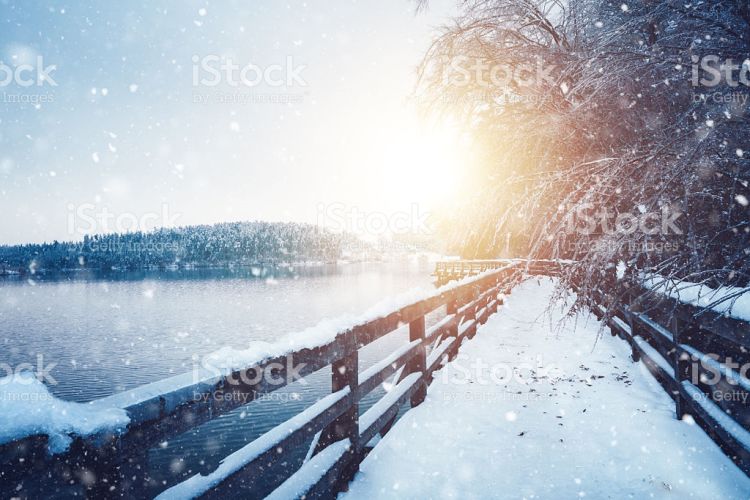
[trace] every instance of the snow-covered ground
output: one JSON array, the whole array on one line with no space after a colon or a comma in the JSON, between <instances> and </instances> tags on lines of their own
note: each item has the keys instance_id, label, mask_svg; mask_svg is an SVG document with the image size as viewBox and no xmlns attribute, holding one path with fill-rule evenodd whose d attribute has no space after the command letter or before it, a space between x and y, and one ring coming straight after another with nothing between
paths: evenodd
<instances>
[{"instance_id":1,"label":"snow-covered ground","mask_svg":"<svg viewBox=\"0 0 750 500\"><path fill-rule=\"evenodd\" d=\"M616 498L647 498L750 499L750 480L731 463L695 423L675 420L673 402L641 364L632 363L628 344L606 333L597 341L600 325L594 316L577 315L558 329L562 309L546 310L553 286L551 279L532 279L516 287L504 306L462 347L458 359L436 374L425 402L405 415L366 458L348 493L341 496L351 498ZM509 367L521 367L509 377Z\"/></svg>"}]
</instances>

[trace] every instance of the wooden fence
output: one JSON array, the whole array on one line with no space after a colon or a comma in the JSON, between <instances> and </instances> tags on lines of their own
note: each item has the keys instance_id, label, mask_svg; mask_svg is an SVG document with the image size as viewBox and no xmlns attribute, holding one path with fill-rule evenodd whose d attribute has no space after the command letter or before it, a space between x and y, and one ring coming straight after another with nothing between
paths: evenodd
<instances>
[{"instance_id":1,"label":"wooden fence","mask_svg":"<svg viewBox=\"0 0 750 500\"><path fill-rule=\"evenodd\" d=\"M509 266L513 266L524 269L529 272L533 273L549 275L556 275L559 271L560 264L556 261L546 261L540 260L530 261L518 259L497 259L495 260L450 260L437 262L433 275L436 279L436 285L441 286L452 281L479 274L494 269L498 269Z\"/></svg>"},{"instance_id":2,"label":"wooden fence","mask_svg":"<svg viewBox=\"0 0 750 500\"><path fill-rule=\"evenodd\" d=\"M148 391L137 389L115 396L118 401L130 401L124 408L132 420L123 434L77 438L65 453L47 456L47 436L35 436L0 447L0 480L22 496L29 494L31 484L43 480L54 485L56 493L66 496L83 493L88 497L97 498L138 496L137 477L143 477L144 455L158 445L286 385L286 359L290 356L303 367L298 373L302 377L330 366L332 393L289 420L285 421L224 459L211 474L194 476L180 483L165 486L163 498L242 496L243 485L262 484L271 491L277 488L278 497L303 495L307 498L330 498L347 484L368 451L367 445L377 435L387 432L405 401L414 406L422 402L433 372L454 356L463 340L472 337L478 328L502 303L501 293L508 293L519 277L519 266L511 262L463 283L437 291L431 296L385 315L338 333L334 340L318 347L303 349L247 367L225 376L215 376L196 382L188 374L163 381ZM366 370L359 370L359 349L406 325L409 331L409 342ZM359 400L393 376L396 385L361 416L359 409ZM291 450L306 446L312 440L309 458L292 476L285 474L285 462ZM441 319L427 329L425 316L437 310ZM250 384L239 383L240 379L259 382ZM228 392L242 397L225 397Z\"/></svg>"},{"instance_id":3,"label":"wooden fence","mask_svg":"<svg viewBox=\"0 0 750 500\"><path fill-rule=\"evenodd\" d=\"M630 344L634 360L643 362L675 402L675 412L677 419L689 415L746 474L750 475L750 344L750 323L690 305L644 288L621 290L612 271L602 279L606 284L596 290L595 300L598 304L592 312L599 318L605 320L613 336L618 336ZM446 280L458 279L495 265L515 264L530 274L557 276L568 263L561 261L497 260L493 261L449 261L437 264L435 275ZM613 304L610 311L604 304Z\"/></svg>"},{"instance_id":4,"label":"wooden fence","mask_svg":"<svg viewBox=\"0 0 750 500\"><path fill-rule=\"evenodd\" d=\"M600 304L613 304L610 311L603 305L596 306L594 312L598 317L606 319L612 333L627 341L631 346L634 359L643 361L645 365L674 400L677 419L689 415L746 474L750 475L750 385L746 371L750 366L750 323L693 306L645 289L631 290L614 300L615 287L609 294L601 290L596 291Z\"/></svg>"}]
</instances>

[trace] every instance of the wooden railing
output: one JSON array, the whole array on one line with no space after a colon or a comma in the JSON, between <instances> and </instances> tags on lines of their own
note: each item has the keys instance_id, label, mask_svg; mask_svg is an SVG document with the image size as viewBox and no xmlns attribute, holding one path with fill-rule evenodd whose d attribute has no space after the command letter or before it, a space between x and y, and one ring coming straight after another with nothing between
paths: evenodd
<instances>
[{"instance_id":1,"label":"wooden railing","mask_svg":"<svg viewBox=\"0 0 750 500\"><path fill-rule=\"evenodd\" d=\"M210 376L196 382L190 373L113 396L109 401L119 401L131 419L124 434L77 437L66 452L50 457L47 453L47 438L41 434L0 447L0 482L19 485L17 491L28 493L28 485L45 480L58 492L98 498L141 496L137 477L142 477L146 453L158 445L286 385L286 361L290 356L302 369L296 372L302 377L330 366L332 393L225 458L213 472L167 486L161 494L166 498L240 496L243 486L263 484L264 495L276 489L280 497L331 498L347 484L365 455L368 443L377 435L387 432L405 401L415 406L422 402L433 372L454 356L463 340L472 336L502 302L502 293L508 293L518 279L520 266L512 262L455 286L442 288L429 297L338 333L333 340L317 347L298 350L227 374ZM408 324L409 342L366 370L359 370L359 349ZM395 386L360 417L359 401L394 375ZM285 463L290 451L311 443L309 458L292 476L286 473ZM425 315L439 315L437 323L426 327ZM240 397L225 397L229 392Z\"/></svg>"},{"instance_id":2,"label":"wooden railing","mask_svg":"<svg viewBox=\"0 0 750 500\"><path fill-rule=\"evenodd\" d=\"M489 270L502 268L510 265L522 268L527 272L534 274L555 275L559 274L560 263L557 261L511 259L495 259L493 260L450 260L437 262L435 268L433 275L436 279L437 286L443 285L452 281L479 274Z\"/></svg>"},{"instance_id":3,"label":"wooden railing","mask_svg":"<svg viewBox=\"0 0 750 500\"><path fill-rule=\"evenodd\" d=\"M443 261L437 262L434 274L436 278L436 284L439 286L454 280L482 273L490 269L497 269L509 265L509 262L497 260L458 260L454 261Z\"/></svg>"},{"instance_id":4,"label":"wooden railing","mask_svg":"<svg viewBox=\"0 0 750 500\"><path fill-rule=\"evenodd\" d=\"M613 336L619 336L630 344L634 360L643 362L675 402L675 412L677 419L689 415L746 474L750 476L750 381L747 377L750 372L750 323L690 305L641 287L621 290L612 270L604 274L603 285L596 290L594 299L597 303L592 312L599 318L605 320ZM496 261L450 261L438 264L436 274L442 272L454 279L459 279L495 262L499 264L513 263L530 274L557 276L568 264L563 261L542 261L500 260ZM604 304L615 304L608 310Z\"/></svg>"},{"instance_id":5,"label":"wooden railing","mask_svg":"<svg viewBox=\"0 0 750 500\"><path fill-rule=\"evenodd\" d=\"M631 298L614 300L604 291L597 291L599 302L603 304L618 304L609 311L601 304L592 311L600 318L605 318L613 336L617 335L629 343L635 360L641 360L675 402L676 418L690 416L746 474L750 476L750 385L745 368L750 367L750 324L709 310L701 309L644 289L629 291L625 296Z\"/></svg>"}]
</instances>

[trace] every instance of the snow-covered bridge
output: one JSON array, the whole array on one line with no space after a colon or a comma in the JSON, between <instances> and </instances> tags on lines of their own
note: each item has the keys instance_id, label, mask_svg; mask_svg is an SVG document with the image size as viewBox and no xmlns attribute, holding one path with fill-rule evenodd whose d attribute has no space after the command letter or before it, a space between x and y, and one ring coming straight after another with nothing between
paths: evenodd
<instances>
[{"instance_id":1,"label":"snow-covered bridge","mask_svg":"<svg viewBox=\"0 0 750 500\"><path fill-rule=\"evenodd\" d=\"M570 303L549 306L554 282L559 263L513 261L494 266L428 293L416 293L389 300L359 318L330 321L261 350L241 353L218 372L206 369L157 382L86 405L56 401L46 404L55 420L34 421L39 412L17 413L18 427L0 431L0 483L5 491L27 493L41 476L64 494L85 493L88 497L143 496L144 452L292 382L292 375L305 376L330 366L332 393L224 458L209 474L196 474L159 488L161 498L248 496L331 498L346 489L351 497L454 498L540 498L650 496L658 497L745 498L750 496L747 398L750 382L729 360L744 360L749 337L748 324L711 311L696 315L697 308L669 298L654 299L660 307L648 309L641 300L608 312L602 305L592 314L578 312L560 323ZM360 370L359 353L364 346L405 328L410 340L373 365ZM359 408L363 397L385 387L385 395L371 406ZM287 361L292 358L300 367L290 370ZM59 418L61 407L70 418Z\"/></svg>"}]
</instances>

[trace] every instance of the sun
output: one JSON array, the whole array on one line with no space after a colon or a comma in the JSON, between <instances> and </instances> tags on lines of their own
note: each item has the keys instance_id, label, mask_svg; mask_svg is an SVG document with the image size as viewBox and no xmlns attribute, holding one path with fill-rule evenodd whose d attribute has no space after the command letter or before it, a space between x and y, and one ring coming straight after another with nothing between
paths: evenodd
<instances>
[{"instance_id":1,"label":"sun","mask_svg":"<svg viewBox=\"0 0 750 500\"><path fill-rule=\"evenodd\" d=\"M459 184L467 172L471 159L471 151L470 144L457 127L445 122L426 122L414 118L395 125L391 130L390 139L384 146L384 159L383 172L390 187L386 192L386 197L390 204L419 203L431 208L441 204L455 194Z\"/></svg>"}]
</instances>

